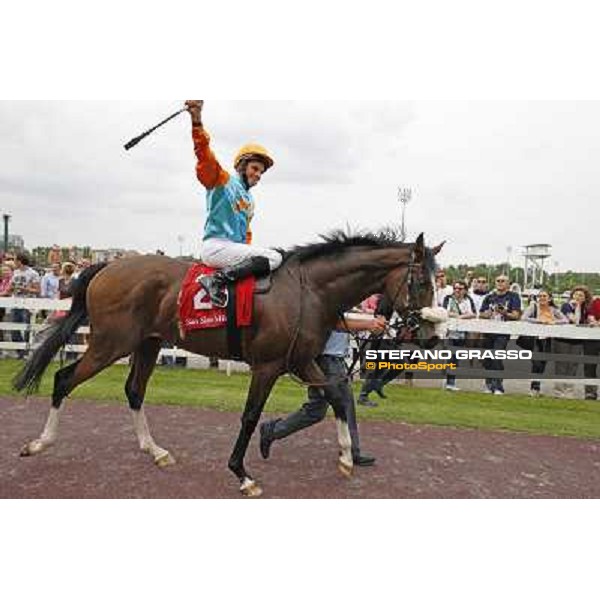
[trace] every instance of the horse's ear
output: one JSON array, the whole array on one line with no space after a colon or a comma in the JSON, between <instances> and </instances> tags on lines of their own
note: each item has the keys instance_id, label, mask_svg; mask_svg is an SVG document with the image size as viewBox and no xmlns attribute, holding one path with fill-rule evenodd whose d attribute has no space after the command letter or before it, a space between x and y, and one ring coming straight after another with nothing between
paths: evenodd
<instances>
[{"instance_id":1,"label":"horse's ear","mask_svg":"<svg viewBox=\"0 0 600 600\"><path fill-rule=\"evenodd\" d=\"M446 244L448 242L444 241L439 245L432 249L432 252L434 256L435 256L439 255Z\"/></svg>"},{"instance_id":2,"label":"horse's ear","mask_svg":"<svg viewBox=\"0 0 600 600\"><path fill-rule=\"evenodd\" d=\"M424 233L421 233L418 238L415 245L415 263L422 263L424 259L425 255L425 237Z\"/></svg>"}]
</instances>

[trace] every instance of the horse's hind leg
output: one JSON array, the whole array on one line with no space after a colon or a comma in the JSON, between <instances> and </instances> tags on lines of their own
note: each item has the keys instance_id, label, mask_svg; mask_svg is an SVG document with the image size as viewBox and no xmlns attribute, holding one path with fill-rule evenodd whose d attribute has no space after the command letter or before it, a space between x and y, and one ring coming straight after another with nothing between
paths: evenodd
<instances>
[{"instance_id":1,"label":"horse's hind leg","mask_svg":"<svg viewBox=\"0 0 600 600\"><path fill-rule=\"evenodd\" d=\"M175 461L169 452L156 444L152 437L146 418L143 407L147 384L154 370L161 346L161 340L152 338L144 341L135 352L133 356L132 367L125 388L126 393L132 413L135 431L141 450L151 455L156 465L162 468L172 465Z\"/></svg>"},{"instance_id":2,"label":"horse's hind leg","mask_svg":"<svg viewBox=\"0 0 600 600\"><path fill-rule=\"evenodd\" d=\"M26 444L21 451L21 457L33 456L42 452L55 443L58 436L59 415L62 407L62 401L68 395L63 391L68 388L70 382L77 367L81 360L79 360L56 372L54 380L54 388L52 398L52 405L43 432L39 438Z\"/></svg>"},{"instance_id":3,"label":"horse's hind leg","mask_svg":"<svg viewBox=\"0 0 600 600\"><path fill-rule=\"evenodd\" d=\"M89 348L81 359L60 370L55 374L52 398L52 406L43 431L39 438L26 444L21 451L21 456L26 457L39 454L55 443L58 436L59 415L64 399L80 384L96 375L124 355L121 352L117 353L109 347L105 347L92 338Z\"/></svg>"}]
</instances>

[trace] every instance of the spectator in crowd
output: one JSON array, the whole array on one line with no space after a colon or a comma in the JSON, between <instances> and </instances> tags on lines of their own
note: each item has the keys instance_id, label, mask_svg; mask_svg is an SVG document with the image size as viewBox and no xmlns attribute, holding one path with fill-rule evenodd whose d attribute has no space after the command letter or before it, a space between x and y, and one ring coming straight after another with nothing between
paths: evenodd
<instances>
[{"instance_id":1,"label":"spectator in crowd","mask_svg":"<svg viewBox=\"0 0 600 600\"><path fill-rule=\"evenodd\" d=\"M554 325L567 324L569 319L554 305L552 297L549 291L542 289L537 296L537 300L532 301L522 316L522 320L531 323L547 325ZM538 353L542 353L546 354L552 352L552 340L549 338L531 338L531 350ZM538 361L534 360L532 363L532 374L542 374L545 372L547 361ZM535 380L531 382L530 396L535 397L541 396L541 382Z\"/></svg>"},{"instance_id":2,"label":"spectator in crowd","mask_svg":"<svg viewBox=\"0 0 600 600\"><path fill-rule=\"evenodd\" d=\"M7 263L2 264L0 274L0 296L7 296L11 283L13 274L13 270Z\"/></svg>"},{"instance_id":3,"label":"spectator in crowd","mask_svg":"<svg viewBox=\"0 0 600 600\"><path fill-rule=\"evenodd\" d=\"M15 260L15 268L12 275L11 283L5 295L12 295L18 297L35 297L39 296L40 288L40 278L37 272L31 266L29 257L24 254L18 254Z\"/></svg>"},{"instance_id":4,"label":"spectator in crowd","mask_svg":"<svg viewBox=\"0 0 600 600\"><path fill-rule=\"evenodd\" d=\"M360 394L356 404L370 408L376 408L378 404L370 400L369 396L372 392L376 392L382 400L386 397L383 391L384 386L397 377L389 372L384 373L376 372L368 372L363 382ZM374 317L383 316L387 322L391 319L394 311L391 305L383 295L377 295L378 301L373 313ZM379 336L369 342L368 346L364 348L364 352L368 349L377 350L381 349L382 337ZM372 304L368 303L367 310L370 310ZM367 311L366 314L371 314ZM367 301L372 299L370 297Z\"/></svg>"},{"instance_id":5,"label":"spectator in crowd","mask_svg":"<svg viewBox=\"0 0 600 600\"><path fill-rule=\"evenodd\" d=\"M40 278L37 272L31 267L29 257L24 254L17 254L15 261L15 269L12 275L11 282L4 294L6 296L12 296L25 298L38 297L40 290ZM29 324L31 317L31 313L24 309L13 309L11 312L11 319L14 323ZM29 343L29 335L28 331L24 336L19 330L12 332L12 342L19 343ZM26 355L25 350L18 350L17 355L19 359L24 359Z\"/></svg>"},{"instance_id":6,"label":"spectator in crowd","mask_svg":"<svg viewBox=\"0 0 600 600\"><path fill-rule=\"evenodd\" d=\"M75 278L75 267L73 263L67 262L62 265L61 274L59 281L59 299L71 298L71 288L73 281Z\"/></svg>"},{"instance_id":7,"label":"spectator in crowd","mask_svg":"<svg viewBox=\"0 0 600 600\"><path fill-rule=\"evenodd\" d=\"M11 278L13 272L16 267L15 262L13 259L9 259L11 260L6 260L3 262L3 266L10 268L11 272Z\"/></svg>"},{"instance_id":8,"label":"spectator in crowd","mask_svg":"<svg viewBox=\"0 0 600 600\"><path fill-rule=\"evenodd\" d=\"M591 301L588 312L588 324L593 327L600 327L600 296ZM585 340L583 345L585 357L595 357L597 360L600 355L600 340ZM585 364L584 371L584 375L586 379L597 379L597 364ZM585 398L588 400L598 400L598 387L594 385L585 386Z\"/></svg>"},{"instance_id":9,"label":"spectator in crowd","mask_svg":"<svg viewBox=\"0 0 600 600\"><path fill-rule=\"evenodd\" d=\"M54 245L48 253L47 262L49 264L53 264L58 263L59 265L62 260L62 253L60 248L58 245Z\"/></svg>"},{"instance_id":10,"label":"spectator in crowd","mask_svg":"<svg viewBox=\"0 0 600 600\"><path fill-rule=\"evenodd\" d=\"M435 305L440 308L443 307L445 298L453 294L453 288L449 285L447 281L447 277L445 271L439 270L436 274L435 280L436 284L435 289Z\"/></svg>"},{"instance_id":11,"label":"spectator in crowd","mask_svg":"<svg viewBox=\"0 0 600 600\"><path fill-rule=\"evenodd\" d=\"M73 297L72 296L72 285L76 279L75 274L76 269L74 264L70 262L66 262L62 265L59 283L59 299L61 300ZM87 343L86 336L81 334L74 334L69 338L68 343L72 345L82 344L82 345ZM65 357L67 362L69 362L77 359L78 355L74 352L67 352ZM58 311L53 314L54 318L59 318L67 314ZM86 319L81 325L87 326L90 322Z\"/></svg>"},{"instance_id":12,"label":"spectator in crowd","mask_svg":"<svg viewBox=\"0 0 600 600\"><path fill-rule=\"evenodd\" d=\"M367 373L363 383L357 404L369 408L377 408L378 404L369 399L370 394L374 392L382 399L387 399L383 389L393 381L404 375L407 387L413 387L414 383L414 373L405 371L401 373L393 369L389 369L385 371L371 371ZM391 321L394 314L393 308L385 296L381 296L376 310L374 314L375 317L382 317L387 321ZM395 340L399 348L404 344L409 344L415 340L411 331L405 330L399 332ZM378 337L370 343L368 350L380 350L384 338Z\"/></svg>"},{"instance_id":13,"label":"spectator in crowd","mask_svg":"<svg viewBox=\"0 0 600 600\"><path fill-rule=\"evenodd\" d=\"M443 306L448 312L448 317L456 319L469 320L477 318L477 312L475 304L472 298L468 293L468 286L466 282L457 281L453 287L453 294L446 297ZM467 334L463 332L452 331L447 335L451 345L456 348L465 346L466 342ZM456 385L456 376L448 373L445 389L452 392L456 392L460 390ZM452 362L458 365L458 361L455 356Z\"/></svg>"},{"instance_id":14,"label":"spectator in crowd","mask_svg":"<svg viewBox=\"0 0 600 600\"><path fill-rule=\"evenodd\" d=\"M359 305L350 310L349 313L352 313L366 315L376 315L378 305L382 297L382 294L375 294L364 301ZM353 364L357 364L360 360L360 356L361 350L360 346L363 340L369 337L369 333L365 331L359 332L354 336L355 340L359 342L357 347L352 346L352 357L351 357Z\"/></svg>"},{"instance_id":15,"label":"spectator in crowd","mask_svg":"<svg viewBox=\"0 0 600 600\"><path fill-rule=\"evenodd\" d=\"M468 290L471 290L473 282L475 278L474 272L470 270L466 273L464 280Z\"/></svg>"},{"instance_id":16,"label":"spectator in crowd","mask_svg":"<svg viewBox=\"0 0 600 600\"><path fill-rule=\"evenodd\" d=\"M481 310L481 307L485 298L489 293L489 289L487 280L485 277L477 276L473 281L471 290L470 294L475 304L478 315Z\"/></svg>"},{"instance_id":17,"label":"spectator in crowd","mask_svg":"<svg viewBox=\"0 0 600 600\"><path fill-rule=\"evenodd\" d=\"M470 291L470 295L475 305L477 316L479 316L484 299L489 293L489 288L487 279L483 276L477 276L473 278ZM467 339L470 347L480 347L482 340L481 334L474 332L468 334ZM475 360L470 360L471 366L474 366Z\"/></svg>"},{"instance_id":18,"label":"spectator in crowd","mask_svg":"<svg viewBox=\"0 0 600 600\"><path fill-rule=\"evenodd\" d=\"M567 318L570 324L578 326L588 324L588 309L591 303L591 295L587 287L583 286L577 286L572 290L569 301L562 306L561 311ZM581 355L583 348L582 340L559 339L555 339L553 349L556 354L563 354ZM558 378L563 377L576 377L578 369L578 364L564 361L557 361L555 372ZM562 382L564 383L557 383L554 388L554 394L556 398L572 397L575 392L575 386L570 383Z\"/></svg>"},{"instance_id":19,"label":"spectator in crowd","mask_svg":"<svg viewBox=\"0 0 600 600\"><path fill-rule=\"evenodd\" d=\"M502 275L496 279L496 289L484 299L479 318L500 321L518 321L521 317L522 308L520 296L508 289L510 284L508 276ZM510 335L486 334L483 338L483 348L490 350L505 350L510 339ZM503 395L505 392L502 378L486 378L485 393L499 395ZM504 371L504 365L501 360L487 359L483 361L485 370L498 371Z\"/></svg>"},{"instance_id":20,"label":"spectator in crowd","mask_svg":"<svg viewBox=\"0 0 600 600\"><path fill-rule=\"evenodd\" d=\"M61 266L58 262L51 265L51 270L42 277L41 282L41 292L40 294L41 298L52 299L59 299L59 284L61 272Z\"/></svg>"},{"instance_id":21,"label":"spectator in crowd","mask_svg":"<svg viewBox=\"0 0 600 600\"><path fill-rule=\"evenodd\" d=\"M77 279L80 275L81 273L91 266L91 261L87 259L82 259L76 263L76 267L74 267L73 279Z\"/></svg>"},{"instance_id":22,"label":"spectator in crowd","mask_svg":"<svg viewBox=\"0 0 600 600\"><path fill-rule=\"evenodd\" d=\"M6 263L1 265L0 270L0 296L5 296L9 295L8 291L11 285L13 269ZM5 315L6 311L4 308L0 308L0 322L4 320ZM2 335L0 332L0 340L2 340Z\"/></svg>"},{"instance_id":23,"label":"spectator in crowd","mask_svg":"<svg viewBox=\"0 0 600 600\"><path fill-rule=\"evenodd\" d=\"M376 294L366 299L366 300L360 304L360 312L371 315L375 314L378 306L381 299L381 294Z\"/></svg>"}]
</instances>

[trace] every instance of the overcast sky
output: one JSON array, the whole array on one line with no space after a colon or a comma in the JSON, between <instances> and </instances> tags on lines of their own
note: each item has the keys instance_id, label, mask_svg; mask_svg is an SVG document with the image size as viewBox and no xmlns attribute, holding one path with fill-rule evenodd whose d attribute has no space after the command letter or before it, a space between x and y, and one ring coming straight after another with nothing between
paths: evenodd
<instances>
[{"instance_id":1,"label":"overcast sky","mask_svg":"<svg viewBox=\"0 0 600 600\"><path fill-rule=\"evenodd\" d=\"M228 166L237 148L248 141L258 141L272 150L278 164L255 190L257 209L254 228L255 244L285 247L315 239L319 233L347 225L368 230L401 223L397 187L413 187L414 199L406 215L411 239L424 230L430 246L448 240L442 260L443 264L507 261L507 247L513 247L512 264L521 264L519 249L526 244L548 243L555 247L549 270L558 261L561 270L599 271L598 232L600 189L598 162L600 155L600 102L469 102L225 101L206 101L205 123L222 164ZM28 248L40 245L89 245L95 248L117 247L149 252L161 248L172 254L179 253L178 235L184 236L184 252L198 254L205 214L205 193L196 179L188 115L182 115L126 154L122 144L176 110L181 102L25 102L1 101L0 106L0 210L12 215L11 232L23 236Z\"/></svg>"}]
</instances>

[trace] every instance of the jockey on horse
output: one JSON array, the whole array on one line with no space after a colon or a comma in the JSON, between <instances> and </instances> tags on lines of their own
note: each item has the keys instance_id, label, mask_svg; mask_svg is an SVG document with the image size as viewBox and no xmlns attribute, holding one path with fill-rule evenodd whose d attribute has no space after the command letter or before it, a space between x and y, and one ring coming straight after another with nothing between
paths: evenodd
<instances>
[{"instance_id":1,"label":"jockey on horse","mask_svg":"<svg viewBox=\"0 0 600 600\"><path fill-rule=\"evenodd\" d=\"M240 149L234 160L235 173L229 173L221 167L210 147L210 136L203 127L202 118L203 100L189 100L185 102L192 119L192 132L196 157L198 161L196 170L198 179L207 190L207 214L201 256L202 262L208 266L219 269L214 275L201 277L200 282L209 295L214 306L223 307L227 302L226 285L249 276L265 277L282 264L282 254L272 249L251 247L252 236L250 226L254 211L254 202L250 189L259 183L264 173L275 164L267 149L257 144L248 144Z\"/></svg>"}]
</instances>

